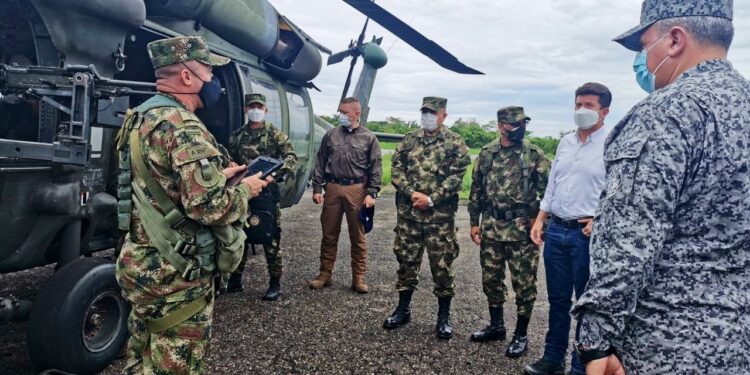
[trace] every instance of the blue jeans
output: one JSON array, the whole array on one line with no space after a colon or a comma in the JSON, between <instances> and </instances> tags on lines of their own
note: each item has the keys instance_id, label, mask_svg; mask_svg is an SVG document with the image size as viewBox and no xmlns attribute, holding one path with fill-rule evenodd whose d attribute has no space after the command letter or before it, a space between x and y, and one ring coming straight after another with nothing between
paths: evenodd
<instances>
[{"instance_id":1,"label":"blue jeans","mask_svg":"<svg viewBox=\"0 0 750 375\"><path fill-rule=\"evenodd\" d=\"M569 228L551 221L546 232L543 256L545 267L548 297L550 307L545 349L543 358L556 363L564 362L568 346L571 321L572 296L574 291L577 299L583 293L589 277L589 238L583 235L581 228ZM574 351L572 357L572 370L576 372L585 373L585 369Z\"/></svg>"}]
</instances>

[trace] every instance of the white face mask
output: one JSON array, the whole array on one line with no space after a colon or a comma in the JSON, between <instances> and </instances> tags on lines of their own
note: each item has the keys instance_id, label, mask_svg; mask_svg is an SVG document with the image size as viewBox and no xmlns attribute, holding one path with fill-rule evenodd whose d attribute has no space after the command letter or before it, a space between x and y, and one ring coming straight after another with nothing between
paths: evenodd
<instances>
[{"instance_id":1,"label":"white face mask","mask_svg":"<svg viewBox=\"0 0 750 375\"><path fill-rule=\"evenodd\" d=\"M575 113L575 123L581 130L586 130L591 128L598 123L599 119L599 113L593 110L585 108L579 108Z\"/></svg>"},{"instance_id":2,"label":"white face mask","mask_svg":"<svg viewBox=\"0 0 750 375\"><path fill-rule=\"evenodd\" d=\"M349 128L352 124L351 119L350 121L349 117L342 113L338 113L338 118L340 126L347 128Z\"/></svg>"},{"instance_id":3,"label":"white face mask","mask_svg":"<svg viewBox=\"0 0 750 375\"><path fill-rule=\"evenodd\" d=\"M261 109L257 108L252 108L254 109L250 109L246 112L250 121L253 122L260 122L264 120L265 116L265 111Z\"/></svg>"},{"instance_id":4,"label":"white face mask","mask_svg":"<svg viewBox=\"0 0 750 375\"><path fill-rule=\"evenodd\" d=\"M437 116L436 114L428 113L422 113L421 118L421 124L424 130L429 132L433 131L438 128L437 121Z\"/></svg>"}]
</instances>

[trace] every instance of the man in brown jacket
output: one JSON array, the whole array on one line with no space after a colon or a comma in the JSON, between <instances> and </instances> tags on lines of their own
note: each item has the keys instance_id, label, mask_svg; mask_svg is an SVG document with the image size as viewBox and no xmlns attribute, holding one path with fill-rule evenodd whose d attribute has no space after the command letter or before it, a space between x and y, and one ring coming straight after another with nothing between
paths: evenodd
<instances>
[{"instance_id":1,"label":"man in brown jacket","mask_svg":"<svg viewBox=\"0 0 750 375\"><path fill-rule=\"evenodd\" d=\"M374 206L381 184L382 171L380 146L375 134L360 124L361 105L356 98L346 98L340 103L338 116L339 126L329 130L324 136L316 158L316 163L312 178L314 191L313 200L315 204L323 204L321 219L323 234L321 243L320 274L309 283L310 288L319 289L331 285L332 273L336 258L338 240L341 229L342 215L346 215L351 245L352 289L360 293L368 293L368 287L363 279L366 271L367 247L363 225L359 219L358 212L363 206L370 207Z\"/></svg>"}]
</instances>

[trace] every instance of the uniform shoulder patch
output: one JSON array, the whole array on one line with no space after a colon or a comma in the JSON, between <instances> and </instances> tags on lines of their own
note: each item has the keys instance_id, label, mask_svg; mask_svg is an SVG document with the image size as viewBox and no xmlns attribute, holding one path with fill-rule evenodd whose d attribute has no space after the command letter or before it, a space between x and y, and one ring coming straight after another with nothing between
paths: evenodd
<instances>
[{"instance_id":1,"label":"uniform shoulder patch","mask_svg":"<svg viewBox=\"0 0 750 375\"><path fill-rule=\"evenodd\" d=\"M621 186L621 182L618 176L610 176L607 180L605 186L605 198L610 199L614 197L619 191Z\"/></svg>"}]
</instances>

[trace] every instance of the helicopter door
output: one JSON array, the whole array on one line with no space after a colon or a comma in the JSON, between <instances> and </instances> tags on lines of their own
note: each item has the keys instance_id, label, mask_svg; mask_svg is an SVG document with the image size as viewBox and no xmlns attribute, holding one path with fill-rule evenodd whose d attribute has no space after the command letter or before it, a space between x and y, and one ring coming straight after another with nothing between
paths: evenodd
<instances>
[{"instance_id":1,"label":"helicopter door","mask_svg":"<svg viewBox=\"0 0 750 375\"><path fill-rule=\"evenodd\" d=\"M299 200L304 192L311 171L313 167L312 162L315 159L311 157L312 152L313 126L312 120L313 114L310 99L306 90L296 86L285 85L289 116L289 135L298 158L298 162L299 166L297 170L296 183L295 201Z\"/></svg>"}]
</instances>

